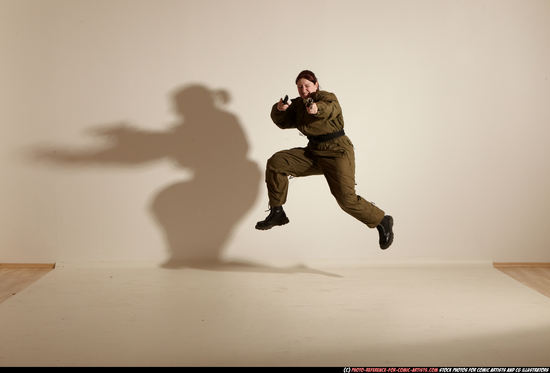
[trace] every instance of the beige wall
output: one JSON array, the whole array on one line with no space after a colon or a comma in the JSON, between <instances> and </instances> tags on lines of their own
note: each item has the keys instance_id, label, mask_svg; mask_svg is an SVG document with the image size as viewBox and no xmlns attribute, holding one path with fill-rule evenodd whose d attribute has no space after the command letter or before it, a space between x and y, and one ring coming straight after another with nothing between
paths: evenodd
<instances>
[{"instance_id":1,"label":"beige wall","mask_svg":"<svg viewBox=\"0 0 550 373\"><path fill-rule=\"evenodd\" d=\"M263 263L347 262L443 260L550 261L550 104L550 4L549 0L449 1L321 1L47 0L0 0L0 121L1 202L0 261L165 261L171 258L230 258ZM277 150L304 145L307 141L294 130L280 130L268 119L271 104L284 94L296 95L293 79L302 68L315 70L324 89L337 93L343 108L347 131L357 150L357 192L395 216L396 243L386 253L378 250L376 230L369 230L339 209L321 176L293 180L286 209L292 224L262 233L253 228L256 221L265 218L267 205L263 174L266 159Z\"/></svg>"}]
</instances>

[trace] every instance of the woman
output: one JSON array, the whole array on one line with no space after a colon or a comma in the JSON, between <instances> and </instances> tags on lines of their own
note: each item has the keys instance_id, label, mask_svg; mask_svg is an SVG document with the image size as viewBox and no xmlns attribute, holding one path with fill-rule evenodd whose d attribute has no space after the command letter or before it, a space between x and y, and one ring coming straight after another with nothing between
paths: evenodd
<instances>
[{"instance_id":1,"label":"woman","mask_svg":"<svg viewBox=\"0 0 550 373\"><path fill-rule=\"evenodd\" d=\"M268 190L270 213L266 219L256 224L256 229L266 230L278 225L283 225L289 222L282 206L286 202L289 176L297 177L323 174L329 185L331 192L342 209L371 228L376 227L379 233L379 244L382 249L387 249L393 242L393 218L377 207L356 194L355 189L355 162L353 144L343 131L344 123L341 109L336 96L332 93L320 90L318 81L314 73L305 69L296 77L296 84L300 97L288 102L281 100L272 106L271 117L277 126L283 129L296 128L309 138L309 142L306 148L297 148L277 152L268 160L266 170L266 182Z\"/></svg>"}]
</instances>

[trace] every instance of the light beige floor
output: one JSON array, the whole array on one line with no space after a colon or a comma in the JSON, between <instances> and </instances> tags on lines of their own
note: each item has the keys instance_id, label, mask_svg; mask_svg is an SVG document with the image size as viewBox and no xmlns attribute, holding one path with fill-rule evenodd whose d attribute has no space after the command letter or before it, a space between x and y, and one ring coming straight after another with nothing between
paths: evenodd
<instances>
[{"instance_id":1,"label":"light beige floor","mask_svg":"<svg viewBox=\"0 0 550 373\"><path fill-rule=\"evenodd\" d=\"M100 266L88 267L61 265L24 290L0 304L0 366L374 366L550 366L550 299L487 265L415 265L325 268L278 268L247 266L228 266L172 269L132 266Z\"/></svg>"}]
</instances>

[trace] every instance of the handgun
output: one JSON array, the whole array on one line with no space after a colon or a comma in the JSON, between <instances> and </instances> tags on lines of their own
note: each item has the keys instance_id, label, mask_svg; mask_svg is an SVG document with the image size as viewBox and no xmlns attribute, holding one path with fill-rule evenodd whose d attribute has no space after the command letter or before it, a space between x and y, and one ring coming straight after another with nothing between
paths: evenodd
<instances>
[{"instance_id":1,"label":"handgun","mask_svg":"<svg viewBox=\"0 0 550 373\"><path fill-rule=\"evenodd\" d=\"M288 99L289 99L288 95L285 95L285 96L282 102L283 102L284 105L287 105L288 103Z\"/></svg>"},{"instance_id":2,"label":"handgun","mask_svg":"<svg viewBox=\"0 0 550 373\"><path fill-rule=\"evenodd\" d=\"M306 107L309 108L314 102L313 97L312 99L311 97L307 99L305 103Z\"/></svg>"}]
</instances>

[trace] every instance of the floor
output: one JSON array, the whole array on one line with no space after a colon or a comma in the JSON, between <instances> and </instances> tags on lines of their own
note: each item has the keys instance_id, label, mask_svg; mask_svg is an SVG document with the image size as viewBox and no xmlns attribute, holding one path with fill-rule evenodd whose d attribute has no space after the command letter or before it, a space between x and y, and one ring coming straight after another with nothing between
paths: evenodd
<instances>
[{"instance_id":1,"label":"floor","mask_svg":"<svg viewBox=\"0 0 550 373\"><path fill-rule=\"evenodd\" d=\"M10 297L15 295L38 280L47 273L52 270L52 268L48 269L26 268L12 268L14 267L4 268L0 265L0 303L1 303Z\"/></svg>"},{"instance_id":2,"label":"floor","mask_svg":"<svg viewBox=\"0 0 550 373\"><path fill-rule=\"evenodd\" d=\"M550 366L550 298L487 264L385 265L358 267L298 267L286 268L237 264L171 269L142 266L77 266L60 264L31 285L0 303L0 366L334 366L338 367L445 366L484 366L499 367Z\"/></svg>"},{"instance_id":3,"label":"floor","mask_svg":"<svg viewBox=\"0 0 550 373\"><path fill-rule=\"evenodd\" d=\"M539 292L545 296L550 297L550 266L547 265L543 267L498 267L499 270L534 290Z\"/></svg>"}]
</instances>

